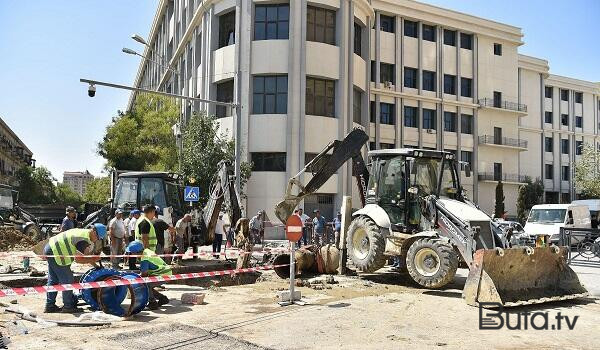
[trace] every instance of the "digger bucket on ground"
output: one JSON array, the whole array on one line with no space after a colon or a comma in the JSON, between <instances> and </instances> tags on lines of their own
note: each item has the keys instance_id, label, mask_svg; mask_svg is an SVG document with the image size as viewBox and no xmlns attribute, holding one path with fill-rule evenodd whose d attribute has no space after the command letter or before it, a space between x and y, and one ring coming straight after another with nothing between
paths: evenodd
<instances>
[{"instance_id":1,"label":"digger bucket on ground","mask_svg":"<svg viewBox=\"0 0 600 350\"><path fill-rule=\"evenodd\" d=\"M587 296L587 291L580 282L576 274L567 264L566 259L568 252L568 247L523 247L504 249L483 249L477 250L463 291L463 296L468 304L474 306L485 302L496 303L506 306L515 306L579 298Z\"/></svg>"}]
</instances>

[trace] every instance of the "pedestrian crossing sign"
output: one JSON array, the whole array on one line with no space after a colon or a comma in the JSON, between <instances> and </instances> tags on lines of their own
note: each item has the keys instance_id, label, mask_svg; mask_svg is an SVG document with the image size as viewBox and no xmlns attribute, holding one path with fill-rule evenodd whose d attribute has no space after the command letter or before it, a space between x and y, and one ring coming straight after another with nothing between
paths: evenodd
<instances>
[{"instance_id":1,"label":"pedestrian crossing sign","mask_svg":"<svg viewBox=\"0 0 600 350\"><path fill-rule=\"evenodd\" d=\"M191 202L195 202L199 201L199 187L186 186L184 192L184 201Z\"/></svg>"}]
</instances>

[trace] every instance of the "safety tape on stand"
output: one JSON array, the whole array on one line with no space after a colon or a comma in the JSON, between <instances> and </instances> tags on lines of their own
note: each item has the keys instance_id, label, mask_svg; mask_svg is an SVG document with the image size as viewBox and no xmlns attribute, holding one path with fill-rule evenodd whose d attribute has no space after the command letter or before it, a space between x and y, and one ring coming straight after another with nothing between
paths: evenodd
<instances>
[{"instance_id":1,"label":"safety tape on stand","mask_svg":"<svg viewBox=\"0 0 600 350\"><path fill-rule=\"evenodd\" d=\"M189 273L169 275L145 277L141 277L133 279L117 279L94 282L65 284L20 288L16 288L0 289L0 297L17 296L44 294L48 292L59 292L71 290L76 290L113 287L146 283L167 282L179 280L202 278L229 275L252 272L270 270L280 267L290 266L288 264L282 264L278 265L274 265L228 270Z\"/></svg>"}]
</instances>

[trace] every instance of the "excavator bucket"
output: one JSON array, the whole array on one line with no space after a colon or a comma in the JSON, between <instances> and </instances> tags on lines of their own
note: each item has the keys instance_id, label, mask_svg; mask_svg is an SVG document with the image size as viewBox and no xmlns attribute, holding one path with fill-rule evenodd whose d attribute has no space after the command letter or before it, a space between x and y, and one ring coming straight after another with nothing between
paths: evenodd
<instances>
[{"instance_id":1,"label":"excavator bucket","mask_svg":"<svg viewBox=\"0 0 600 350\"><path fill-rule=\"evenodd\" d=\"M566 259L569 248L552 246L553 247L521 247L505 249L481 249L476 251L463 292L463 297L469 305L476 306L482 303L496 303L503 306L516 306L579 298L587 296L588 292L581 284L576 274L567 264ZM484 307L494 307L494 304L485 304Z\"/></svg>"}]
</instances>

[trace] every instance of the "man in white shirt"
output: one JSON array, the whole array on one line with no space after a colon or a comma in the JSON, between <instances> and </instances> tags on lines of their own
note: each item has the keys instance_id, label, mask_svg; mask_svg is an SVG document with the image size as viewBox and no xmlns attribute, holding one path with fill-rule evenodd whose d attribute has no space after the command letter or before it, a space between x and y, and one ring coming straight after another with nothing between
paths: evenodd
<instances>
[{"instance_id":1,"label":"man in white shirt","mask_svg":"<svg viewBox=\"0 0 600 350\"><path fill-rule=\"evenodd\" d=\"M254 244L261 243L261 238L263 230L263 226L262 215L263 214L262 210L259 210L257 214L258 215L256 215L250 219L249 224L250 231L251 235L250 234L251 242Z\"/></svg>"},{"instance_id":2,"label":"man in white shirt","mask_svg":"<svg viewBox=\"0 0 600 350\"><path fill-rule=\"evenodd\" d=\"M219 212L219 216L215 227L215 237L213 243L213 256L217 259L219 259L220 255L222 241L225 233L225 223L223 220L223 214Z\"/></svg>"},{"instance_id":3,"label":"man in white shirt","mask_svg":"<svg viewBox=\"0 0 600 350\"><path fill-rule=\"evenodd\" d=\"M190 213L184 215L184 217L178 220L175 227L176 234L175 235L175 241L177 249L174 253L177 254L181 254L185 253L185 247L186 237L189 237L191 234L190 230L191 228L190 221L191 223L192 217ZM173 264L176 260L179 264L183 258L180 256L174 256L172 260Z\"/></svg>"},{"instance_id":4,"label":"man in white shirt","mask_svg":"<svg viewBox=\"0 0 600 350\"><path fill-rule=\"evenodd\" d=\"M128 243L133 242L135 239L135 230L137 222L141 214L141 210L135 209L131 211L131 216L132 216L129 220L127 229L128 231ZM135 270L136 268L136 258L134 257L129 257L128 260L129 269L131 270Z\"/></svg>"},{"instance_id":5,"label":"man in white shirt","mask_svg":"<svg viewBox=\"0 0 600 350\"><path fill-rule=\"evenodd\" d=\"M123 220L123 212L120 208L115 211L115 216L109 223L109 231L110 247L111 255L119 255L123 253L124 245L125 232L125 228ZM120 269L119 262L121 258L112 257L111 260L113 269Z\"/></svg>"},{"instance_id":6,"label":"man in white shirt","mask_svg":"<svg viewBox=\"0 0 600 350\"><path fill-rule=\"evenodd\" d=\"M298 208L298 216L301 218L302 222L302 240L304 245L307 245L308 237L308 235L310 227L309 227L312 222L312 220L309 216L304 213L302 208ZM308 223L309 225L306 224Z\"/></svg>"}]
</instances>

